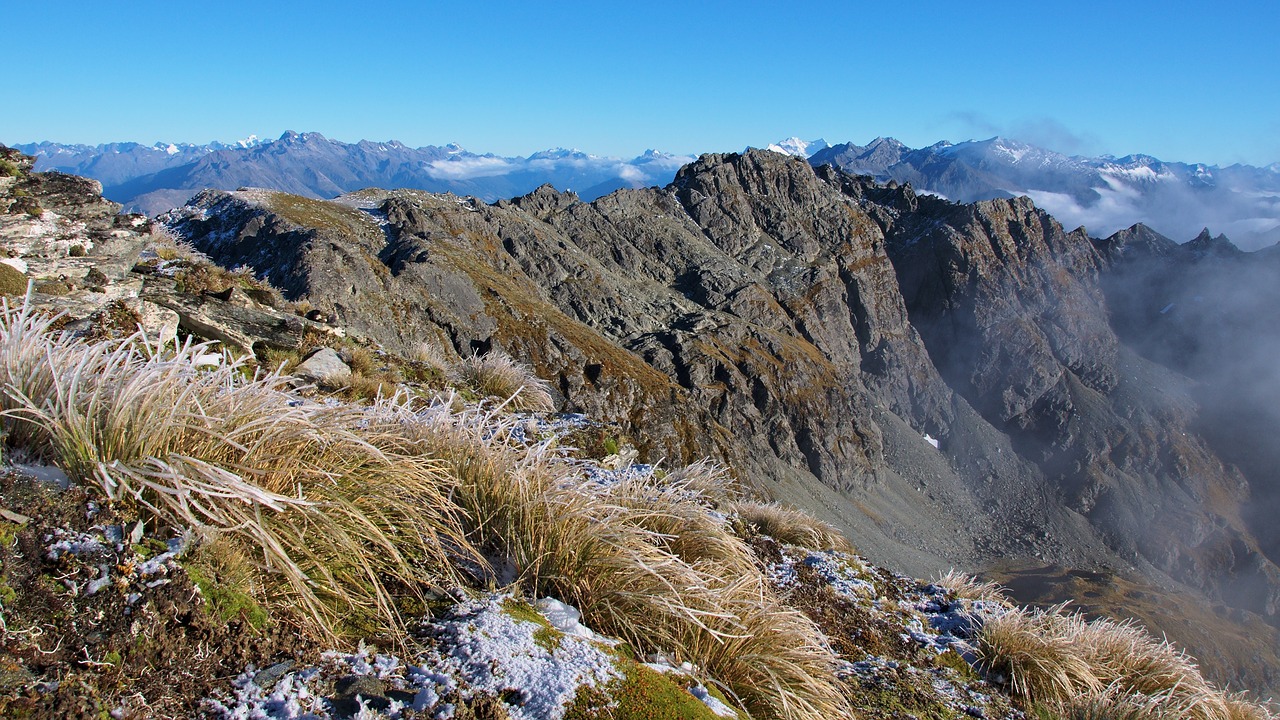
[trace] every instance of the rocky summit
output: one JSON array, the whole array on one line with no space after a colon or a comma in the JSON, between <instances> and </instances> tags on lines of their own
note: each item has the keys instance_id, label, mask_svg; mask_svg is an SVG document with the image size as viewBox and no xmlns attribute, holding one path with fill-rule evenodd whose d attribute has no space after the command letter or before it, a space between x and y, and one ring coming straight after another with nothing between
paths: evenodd
<instances>
[{"instance_id":1,"label":"rocky summit","mask_svg":"<svg viewBox=\"0 0 1280 720\"><path fill-rule=\"evenodd\" d=\"M624 189L589 202L549 186L497 203L416 190L366 189L325 201L271 190L205 191L157 220L118 215L90 180L30 172L30 159L6 154L15 171L0 180L9 268L32 280L31 300L61 309L72 333L96 338L115 324L208 339L271 366L286 352L318 349L298 367L298 383L347 384L377 357L419 358L403 367L420 369L436 353L456 358L514 356L549 381L548 407L607 427L605 446L632 445L645 466L679 468L710 457L756 494L808 511L841 531L867 560L918 577L956 568L999 579L1025 601L1047 604L1074 598L1088 615L1135 618L1191 650L1218 683L1265 692L1280 688L1280 539L1271 520L1280 495L1266 441L1280 430L1279 383L1258 337L1276 338L1273 297L1280 280L1275 253L1242 253L1221 236L1179 245L1140 225L1102 240L1063 227L1026 197L960 204L774 151L701 156L662 188ZM929 590L899 578L897 594L938 610ZM241 703L266 702L259 686L241 678ZM158 252L147 241L180 239ZM777 564L799 550L771 551Z\"/></svg>"}]
</instances>

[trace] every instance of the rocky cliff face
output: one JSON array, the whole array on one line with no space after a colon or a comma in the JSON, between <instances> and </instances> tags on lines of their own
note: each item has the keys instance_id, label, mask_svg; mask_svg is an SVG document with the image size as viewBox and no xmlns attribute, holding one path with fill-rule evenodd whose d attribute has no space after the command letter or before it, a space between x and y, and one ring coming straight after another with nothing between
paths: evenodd
<instances>
[{"instance_id":1,"label":"rocky cliff face","mask_svg":"<svg viewBox=\"0 0 1280 720\"><path fill-rule=\"evenodd\" d=\"M1203 416L1195 382L1144 345L1129 342L1132 330L1112 306L1126 267L1117 248L1065 230L1024 198L958 205L871 182L776 153L703 156L663 189L624 190L587 204L549 187L497 204L414 191L361 191L327 203L268 191L206 192L167 218L171 227L226 266L250 265L294 299L307 299L350 329L404 350L426 338L442 339L464 354L499 348L527 359L557 386L565 409L589 412L642 438L650 460L717 456L762 491L816 511L846 530L865 554L919 574L953 564L977 569L1002 559L1134 572L1167 587L1185 583L1237 609L1276 618L1280 575L1244 509L1251 487L1239 467L1200 427Z\"/></svg>"}]
</instances>

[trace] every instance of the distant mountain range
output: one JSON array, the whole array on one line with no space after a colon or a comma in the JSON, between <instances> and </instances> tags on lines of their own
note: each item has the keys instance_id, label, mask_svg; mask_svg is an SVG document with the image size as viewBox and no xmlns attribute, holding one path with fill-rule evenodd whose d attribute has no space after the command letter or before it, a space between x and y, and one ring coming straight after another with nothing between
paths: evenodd
<instances>
[{"instance_id":1,"label":"distant mountain range","mask_svg":"<svg viewBox=\"0 0 1280 720\"><path fill-rule=\"evenodd\" d=\"M454 144L413 148L396 141L344 143L313 133L290 132L273 141L246 140L235 144L212 143L205 145L116 143L92 146L45 142L14 146L36 158L39 171L55 170L92 177L103 183L105 196L132 210L154 215L182 204L198 191L207 188L263 187L323 199L366 187L403 188L471 195L489 201L518 196L548 182L561 190L571 189L588 201L624 187L644 187L669 182L677 169L695 158L649 151L631 160L594 156L575 150L553 149L518 158L472 153Z\"/></svg>"},{"instance_id":2,"label":"distant mountain range","mask_svg":"<svg viewBox=\"0 0 1280 720\"><path fill-rule=\"evenodd\" d=\"M99 179L107 196L133 210L154 214L182 204L202 188L265 187L323 199L366 187L407 188L476 196L488 202L518 196L545 184L574 192L588 202L620 188L664 185L693 157L649 151L630 160L591 155L575 150L554 149L519 158L473 153L453 144L412 148L398 142L338 142L316 133L287 132L274 141L251 137L238 143L65 145L45 142L14 146L37 158L37 170L54 169ZM827 164L886 182L911 183L915 190L962 202L1027 195L1069 229L1084 225L1097 238L1141 222L1172 238L1190 239L1206 227L1225 234L1242 248L1254 249L1280 242L1280 162L1263 168L1237 164L1226 167L1163 161L1144 155L1087 157L1068 156L1011 139L997 137L982 141L942 142L915 150L892 138L878 138L864 146L792 138L768 145L768 150L807 158L814 167Z\"/></svg>"},{"instance_id":3,"label":"distant mountain range","mask_svg":"<svg viewBox=\"0 0 1280 720\"><path fill-rule=\"evenodd\" d=\"M1147 155L1086 157L1068 156L1011 139L996 137L987 140L958 143L943 142L915 150L891 138L877 138L864 147L849 143L822 148L807 155L814 167L829 164L848 172L872 176L881 181L910 182L915 189L961 202L1027 195L1069 229L1084 225L1094 237L1104 237L1140 221L1168 236L1188 240L1206 226L1226 235L1243 248L1254 249L1280 241L1280 162L1262 168L1238 164L1226 167L1163 161Z\"/></svg>"}]
</instances>

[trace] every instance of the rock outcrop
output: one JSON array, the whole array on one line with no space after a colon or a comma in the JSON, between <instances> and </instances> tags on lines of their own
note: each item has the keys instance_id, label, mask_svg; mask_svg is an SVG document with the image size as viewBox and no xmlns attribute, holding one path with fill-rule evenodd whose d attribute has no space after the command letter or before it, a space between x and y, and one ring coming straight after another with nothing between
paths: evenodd
<instances>
[{"instance_id":1,"label":"rock outcrop","mask_svg":"<svg viewBox=\"0 0 1280 720\"><path fill-rule=\"evenodd\" d=\"M621 191L587 204L549 187L493 206L466 198L409 191L362 191L327 203L264 191L208 192L168 218L171 227L227 266L250 265L285 291L341 318L351 329L395 348L442 335L462 354L498 348L527 359L560 390L565 409L587 411L645 438L650 459L717 456L773 496L823 511L878 559L918 572L953 563L976 568L1000 558L1136 570L1149 576L1187 583L1237 606L1274 616L1274 564L1241 515L1249 490L1245 477L1197 433L1198 406L1187 378L1126 345L1112 327L1104 280L1114 275L1114 260L1081 231L1069 233L1025 198L958 205L768 153L710 155L684 168L667 188ZM1264 589L1247 600L1220 589L1247 575Z\"/></svg>"},{"instance_id":2,"label":"rock outcrop","mask_svg":"<svg viewBox=\"0 0 1280 720\"><path fill-rule=\"evenodd\" d=\"M30 172L30 160L9 152L0 186L0 231L10 268L36 279L34 301L69 314L67 328L86 334L124 307L123 330L142 324L154 336L181 330L246 353L298 349L317 335L346 334L407 356L423 342L449 344L457 355L503 351L526 361L551 382L560 407L618 425L651 461L683 462L714 456L764 494L807 508L844 530L870 558L909 572L926 575L951 565L978 570L1000 565L1084 568L1199 598L1257 632L1261 618L1277 625L1280 586L1273 515L1279 497L1264 446L1280 425L1269 399L1280 396L1276 373L1251 338L1275 338L1276 257L1241 253L1224 238L1206 235L1182 247L1140 226L1100 241L1066 230L1025 198L960 205L772 153L752 151L742 155L709 155L682 169L665 189L623 190L589 203L548 187L499 203L408 190L364 190L326 202L265 190L207 191L164 219L168 227L243 279L251 271L297 303L285 312L262 301L272 294L243 285L214 289L142 249L156 237L148 220L117 214L90 180ZM1196 649L1218 661L1219 678L1261 688L1275 682L1266 659L1242 660L1227 638ZM346 365L316 370L314 357L298 370L315 382L333 384Z\"/></svg>"}]
</instances>

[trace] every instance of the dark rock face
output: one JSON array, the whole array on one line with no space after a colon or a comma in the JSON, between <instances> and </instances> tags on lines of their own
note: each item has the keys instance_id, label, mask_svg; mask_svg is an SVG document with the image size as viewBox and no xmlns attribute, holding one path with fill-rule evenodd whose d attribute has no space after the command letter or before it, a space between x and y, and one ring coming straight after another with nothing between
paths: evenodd
<instances>
[{"instance_id":1,"label":"dark rock face","mask_svg":"<svg viewBox=\"0 0 1280 720\"><path fill-rule=\"evenodd\" d=\"M1021 455L1037 465L1070 509L1088 518L1122 556L1151 563L1164 573L1203 588L1257 574L1272 582L1271 562L1240 514L1249 490L1242 474L1224 462L1197 429L1198 407L1194 383L1163 365L1152 363L1122 343L1111 325L1105 288L1129 287L1107 246L1097 246L1081 232L1068 233L1025 198L960 205L914 194L909 188L883 189L862 181L826 172L881 223L911 318L943 377L993 425L1008 434ZM1157 258L1176 249L1147 236L1130 237L1130 255ZM1275 617L1274 586L1244 606ZM1202 257L1204 250L1190 246L1180 251ZM1129 313L1131 298L1114 298Z\"/></svg>"},{"instance_id":2,"label":"dark rock face","mask_svg":"<svg viewBox=\"0 0 1280 720\"><path fill-rule=\"evenodd\" d=\"M557 385L565 409L589 412L646 440L649 460L719 457L763 491L814 510L846 530L863 551L884 562L925 573L950 564L977 568L1001 558L1134 570L1164 583L1184 582L1237 607L1275 617L1280 575L1244 510L1251 487L1198 424L1203 416L1194 373L1136 342L1129 311L1113 308L1128 262L1156 261L1183 251L1139 230L1103 243L1064 229L1025 198L958 205L778 154L752 151L742 155L709 155L682 169L667 188L621 191L589 203L547 187L498 204L413 191L363 191L325 203L269 192L204 193L169 219L171 226L225 265L250 264L290 295L333 313L351 330L404 349L427 337L446 339L461 353L501 348L525 359ZM1187 251L1198 257L1222 258L1221 243L1210 240L1214 252Z\"/></svg>"},{"instance_id":3,"label":"dark rock face","mask_svg":"<svg viewBox=\"0 0 1280 720\"><path fill-rule=\"evenodd\" d=\"M1234 581L1246 607L1275 617L1280 600L1276 590L1274 563L1280 559L1280 526L1274 521L1280 509L1280 449L1274 439L1280 432L1280 320L1280 264L1274 254L1241 252L1224 237L1211 237L1208 232L1181 246L1139 224L1096 243L1110 263L1102 285L1113 309L1112 321L1119 337L1142 355L1197 380L1190 392L1199 409L1191 427L1224 460L1239 468L1249 480L1249 496L1241 517L1259 539L1259 546L1241 542L1218 548L1220 564L1236 569ZM1247 579L1253 572L1269 579L1267 591Z\"/></svg>"}]
</instances>

